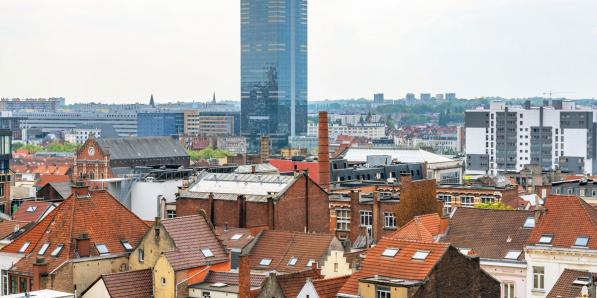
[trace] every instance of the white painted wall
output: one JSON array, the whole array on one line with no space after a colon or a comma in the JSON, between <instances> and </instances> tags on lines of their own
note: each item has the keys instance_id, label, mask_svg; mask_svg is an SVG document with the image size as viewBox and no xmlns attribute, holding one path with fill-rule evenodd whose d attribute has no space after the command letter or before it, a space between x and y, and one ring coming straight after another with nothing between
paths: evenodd
<instances>
[{"instance_id":1,"label":"white painted wall","mask_svg":"<svg viewBox=\"0 0 597 298\"><path fill-rule=\"evenodd\" d=\"M104 284L103 279L100 279L88 289L82 297L83 298L110 298L110 296L107 289Z\"/></svg>"},{"instance_id":2,"label":"white painted wall","mask_svg":"<svg viewBox=\"0 0 597 298\"><path fill-rule=\"evenodd\" d=\"M503 295L503 284L506 282L510 282L514 283L515 297L520 298L526 298L527 286L526 282L527 274L527 268L525 264L509 264L494 262L485 261L481 261L481 267L489 274L500 282L502 295Z\"/></svg>"},{"instance_id":3,"label":"white painted wall","mask_svg":"<svg viewBox=\"0 0 597 298\"><path fill-rule=\"evenodd\" d=\"M486 149L485 142L486 137L485 128L466 128L466 139L465 152L468 154L486 154L485 149Z\"/></svg>"},{"instance_id":4,"label":"white painted wall","mask_svg":"<svg viewBox=\"0 0 597 298\"><path fill-rule=\"evenodd\" d=\"M182 186L182 180L167 180L169 181L158 182L148 182L142 181L134 183L131 188L131 211L144 220L152 220L157 216L159 216L158 211L158 196L163 196L166 200L167 203L175 202L175 195L178 191L178 187Z\"/></svg>"},{"instance_id":5,"label":"white painted wall","mask_svg":"<svg viewBox=\"0 0 597 298\"><path fill-rule=\"evenodd\" d=\"M297 296L297 298L319 298L319 296L311 280L307 280Z\"/></svg>"}]
</instances>

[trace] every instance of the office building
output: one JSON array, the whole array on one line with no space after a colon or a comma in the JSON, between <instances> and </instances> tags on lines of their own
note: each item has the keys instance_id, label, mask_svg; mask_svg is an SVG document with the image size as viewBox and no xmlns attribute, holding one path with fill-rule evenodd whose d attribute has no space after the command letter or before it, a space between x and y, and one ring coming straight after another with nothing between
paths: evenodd
<instances>
[{"instance_id":1,"label":"office building","mask_svg":"<svg viewBox=\"0 0 597 298\"><path fill-rule=\"evenodd\" d=\"M243 135L249 138L249 152L257 152L259 148L259 136L269 135L274 152L287 145L289 136L304 135L307 130L307 0L241 0L241 126Z\"/></svg>"},{"instance_id":2,"label":"office building","mask_svg":"<svg viewBox=\"0 0 597 298\"><path fill-rule=\"evenodd\" d=\"M65 100L64 98L32 99L22 99L16 98L12 99L2 98L0 101L0 111L22 111L29 110L27 111L50 112L55 112L60 106L64 105Z\"/></svg>"},{"instance_id":3,"label":"office building","mask_svg":"<svg viewBox=\"0 0 597 298\"><path fill-rule=\"evenodd\" d=\"M410 103L414 103L416 101L415 94L413 93L407 93L405 97L406 102L410 104Z\"/></svg>"},{"instance_id":4,"label":"office building","mask_svg":"<svg viewBox=\"0 0 597 298\"><path fill-rule=\"evenodd\" d=\"M489 109L466 110L465 115L465 128L466 132L465 145L467 172L471 174L496 174L506 172L517 172L522 170L525 165L539 165L543 171L560 169L560 171L581 174L597 174L596 122L597 114L595 109L577 107L573 101L554 101L552 106L532 107L528 101L524 106L506 106L504 102L498 101L492 102Z\"/></svg>"},{"instance_id":5,"label":"office building","mask_svg":"<svg viewBox=\"0 0 597 298\"><path fill-rule=\"evenodd\" d=\"M431 101L431 94L429 93L421 93L420 96L421 101L425 101L426 102Z\"/></svg>"},{"instance_id":6,"label":"office building","mask_svg":"<svg viewBox=\"0 0 597 298\"><path fill-rule=\"evenodd\" d=\"M13 112L14 117L21 118L19 126L23 129L39 129L45 132L54 133L64 131L69 131L83 124L111 124L121 137L128 136L135 136L137 133L137 111L133 110L108 110L110 111L78 112Z\"/></svg>"},{"instance_id":7,"label":"office building","mask_svg":"<svg viewBox=\"0 0 597 298\"><path fill-rule=\"evenodd\" d=\"M445 99L448 101L452 101L457 99L456 94L454 93L445 93Z\"/></svg>"},{"instance_id":8,"label":"office building","mask_svg":"<svg viewBox=\"0 0 597 298\"><path fill-rule=\"evenodd\" d=\"M182 135L184 127L183 120L184 122L184 114L181 112L145 112L137 114L137 135L141 137L152 136L161 136Z\"/></svg>"},{"instance_id":9,"label":"office building","mask_svg":"<svg viewBox=\"0 0 597 298\"><path fill-rule=\"evenodd\" d=\"M184 134L191 136L238 136L240 133L240 113L236 112L220 111L201 111L194 109L192 110L184 110Z\"/></svg>"},{"instance_id":10,"label":"office building","mask_svg":"<svg viewBox=\"0 0 597 298\"><path fill-rule=\"evenodd\" d=\"M443 101L444 99L444 94L438 93L440 94L436 94L435 99L439 101Z\"/></svg>"},{"instance_id":11,"label":"office building","mask_svg":"<svg viewBox=\"0 0 597 298\"><path fill-rule=\"evenodd\" d=\"M12 206L10 198L10 179L11 175L10 171L11 149L11 138L12 134L10 130L0 129L0 213L12 214L13 207L16 208L16 206Z\"/></svg>"},{"instance_id":12,"label":"office building","mask_svg":"<svg viewBox=\"0 0 597 298\"><path fill-rule=\"evenodd\" d=\"M374 103L379 104L383 104L384 100L384 93L377 93L375 94L374 95Z\"/></svg>"}]
</instances>

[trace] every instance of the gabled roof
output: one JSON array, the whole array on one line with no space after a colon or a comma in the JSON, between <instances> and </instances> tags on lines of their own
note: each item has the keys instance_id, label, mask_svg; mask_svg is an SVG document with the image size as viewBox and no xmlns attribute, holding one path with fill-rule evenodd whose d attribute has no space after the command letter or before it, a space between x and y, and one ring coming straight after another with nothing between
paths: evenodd
<instances>
[{"instance_id":1,"label":"gabled roof","mask_svg":"<svg viewBox=\"0 0 597 298\"><path fill-rule=\"evenodd\" d=\"M546 297L548 298L565 297L580 297L581 292L583 285L579 284L574 284L575 280L579 278L588 280L592 281L597 278L597 274L586 271L582 271L569 269L565 269L560 276L557 281L554 285L549 293ZM590 290L592 287L592 283L587 285Z\"/></svg>"},{"instance_id":2,"label":"gabled roof","mask_svg":"<svg viewBox=\"0 0 597 298\"><path fill-rule=\"evenodd\" d=\"M422 281L429 275L436 264L443 256L449 247L448 243L435 243L415 241L399 240L387 238L382 238L375 247L368 250L366 257L361 265L361 270L352 274L348 281L340 289L339 293L353 295L357 295L359 280L365 278L370 278L376 276L413 281ZM425 260L413 260L413 256L418 251L428 251L429 253ZM399 250L393 257L381 255L387 248L394 248Z\"/></svg>"},{"instance_id":3,"label":"gabled roof","mask_svg":"<svg viewBox=\"0 0 597 298\"><path fill-rule=\"evenodd\" d=\"M309 269L307 270L301 271L283 275L276 276L279 285L283 291L284 297L297 297L297 296L308 278L313 279L321 279L322 277L318 270L314 269Z\"/></svg>"},{"instance_id":4,"label":"gabled roof","mask_svg":"<svg viewBox=\"0 0 597 298\"><path fill-rule=\"evenodd\" d=\"M58 194L63 198L66 198L70 196L72 188L72 184L70 182L62 183L51 182L47 184L59 193Z\"/></svg>"},{"instance_id":5,"label":"gabled roof","mask_svg":"<svg viewBox=\"0 0 597 298\"><path fill-rule=\"evenodd\" d=\"M546 198L545 211L540 217L535 229L532 232L528 241L529 245L536 245L539 241L542 235L553 235L550 245L556 247L570 248L575 246L576 239L580 236L588 236L588 240L587 247L591 249L597 249L597 210L580 198L575 196L550 195Z\"/></svg>"},{"instance_id":6,"label":"gabled roof","mask_svg":"<svg viewBox=\"0 0 597 298\"><path fill-rule=\"evenodd\" d=\"M105 274L100 277L103 281L106 288L111 298L142 298L151 297L153 294L153 284L152 269L145 269L143 270L139 270L108 274Z\"/></svg>"},{"instance_id":7,"label":"gabled roof","mask_svg":"<svg viewBox=\"0 0 597 298\"><path fill-rule=\"evenodd\" d=\"M166 231L175 243L176 249L164 253L168 261L175 271L204 266L208 264L215 264L228 261L228 257L222 244L220 243L210 225L202 215L181 216L173 219L162 220L162 223ZM201 250L208 248L213 253L213 257L205 257Z\"/></svg>"},{"instance_id":8,"label":"gabled roof","mask_svg":"<svg viewBox=\"0 0 597 298\"><path fill-rule=\"evenodd\" d=\"M265 270L269 271L274 270L278 272L297 272L305 270L312 266L307 266L310 260L312 260L319 263L328 254L328 250L333 246L335 240L338 242L340 250L341 244L332 234L308 234L304 233L273 230L266 230L257 236L256 242L250 252L250 260L251 268L257 270ZM271 259L270 265L259 265L265 259ZM297 259L294 265L288 264L292 257Z\"/></svg>"},{"instance_id":9,"label":"gabled roof","mask_svg":"<svg viewBox=\"0 0 597 298\"><path fill-rule=\"evenodd\" d=\"M532 211L520 210L501 210L470 208L457 208L453 214L447 234L441 240L461 249L471 249L475 251L480 258L504 260L509 251L519 251L521 252L517 259L520 261L524 260L524 248L532 231L532 227L526 228L523 227L527 218L533 218L534 214Z\"/></svg>"},{"instance_id":10,"label":"gabled roof","mask_svg":"<svg viewBox=\"0 0 597 298\"><path fill-rule=\"evenodd\" d=\"M13 214L13 219L17 221L31 222L35 222L41 219L41 218L49 209L54 207L54 203L43 201L39 201L27 200L22 203L16 211L14 215Z\"/></svg>"},{"instance_id":11,"label":"gabled roof","mask_svg":"<svg viewBox=\"0 0 597 298\"><path fill-rule=\"evenodd\" d=\"M193 287L200 286L205 284L222 283L228 285L239 286L239 272L227 272L209 271L204 280L197 284L190 286ZM250 274L250 288L256 288L260 287L267 276L262 274Z\"/></svg>"},{"instance_id":12,"label":"gabled roof","mask_svg":"<svg viewBox=\"0 0 597 298\"><path fill-rule=\"evenodd\" d=\"M222 226L215 226L215 232L218 239L219 239L226 249L235 249L240 251L254 239L256 234L262 230L257 229L235 228L226 228Z\"/></svg>"},{"instance_id":13,"label":"gabled roof","mask_svg":"<svg viewBox=\"0 0 597 298\"><path fill-rule=\"evenodd\" d=\"M348 280L351 277L349 276L342 276L333 278L323 279L317 279L312 281L313 285L315 288L319 297L320 298L336 298L338 293L341 288Z\"/></svg>"},{"instance_id":14,"label":"gabled roof","mask_svg":"<svg viewBox=\"0 0 597 298\"><path fill-rule=\"evenodd\" d=\"M444 233L447 227L447 221L442 219L436 212L432 214L429 214L417 216L403 226L397 231L391 234L389 238L405 240L410 240L430 242L434 242L437 236Z\"/></svg>"},{"instance_id":15,"label":"gabled roof","mask_svg":"<svg viewBox=\"0 0 597 298\"><path fill-rule=\"evenodd\" d=\"M110 155L110 160L137 159L150 158L173 157L189 157L183 146L175 139L166 135L165 137L134 137L112 138L104 138L96 139L95 141L102 150L104 152L108 152Z\"/></svg>"},{"instance_id":16,"label":"gabled roof","mask_svg":"<svg viewBox=\"0 0 597 298\"><path fill-rule=\"evenodd\" d=\"M46 174L42 174L39 179L34 186L38 187L42 187L51 182L60 182L65 183L70 181L70 177L67 175L58 175Z\"/></svg>"},{"instance_id":17,"label":"gabled roof","mask_svg":"<svg viewBox=\"0 0 597 298\"><path fill-rule=\"evenodd\" d=\"M125 240L135 247L149 228L145 223L105 190L97 191L89 191L89 196L78 196L74 193L64 201L43 219L29 230L18 237L10 244L2 248L1 252L18 253L25 243L30 242L25 251L26 256L14 265L10 270L22 272L32 272L32 265L38 255L41 247L46 243L51 243L44 255L48 265L48 271L51 272L67 260L77 258L76 244L74 239L84 234L89 237L91 244L91 256L99 256L99 252L95 248L94 244L105 244L112 256L127 252L120 241ZM58 256L54 257L49 255L60 244L64 245Z\"/></svg>"}]
</instances>

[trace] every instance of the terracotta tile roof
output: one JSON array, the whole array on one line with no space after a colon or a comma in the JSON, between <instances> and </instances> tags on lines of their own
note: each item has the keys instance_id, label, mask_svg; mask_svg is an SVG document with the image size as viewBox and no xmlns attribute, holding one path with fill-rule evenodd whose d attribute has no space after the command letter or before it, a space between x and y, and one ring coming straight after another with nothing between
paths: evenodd
<instances>
[{"instance_id":1,"label":"terracotta tile roof","mask_svg":"<svg viewBox=\"0 0 597 298\"><path fill-rule=\"evenodd\" d=\"M178 217L171 219L163 220L162 223L167 232L175 243L176 250L164 253L164 254L175 271L203 266L209 264L215 264L228 261L228 257L222 244L220 243L211 227L204 217L200 215L193 215ZM208 248L213 253L213 257L207 257L203 255L202 249Z\"/></svg>"},{"instance_id":2,"label":"terracotta tile roof","mask_svg":"<svg viewBox=\"0 0 597 298\"><path fill-rule=\"evenodd\" d=\"M12 220L3 220L1 221L0 222L0 239L3 239L7 237L16 231L20 229L25 227L29 222L18 221Z\"/></svg>"},{"instance_id":3,"label":"terracotta tile roof","mask_svg":"<svg viewBox=\"0 0 597 298\"><path fill-rule=\"evenodd\" d=\"M25 250L26 256L14 265L10 270L28 273L32 272L32 265L41 247L46 243L51 243L44 256L48 264L49 273L67 260L77 258L76 244L73 239L83 234L87 234L91 243L91 256L99 256L98 250L93 246L100 243L105 244L111 254L120 254L126 252L120 240L127 240L133 247L137 245L148 229L146 224L106 191L91 191L88 197L77 197L74 193L64 201L41 221L1 250L4 252L17 253L24 243L29 242L29 246ZM50 256L51 252L60 244L65 245L57 257Z\"/></svg>"},{"instance_id":4,"label":"terracotta tile roof","mask_svg":"<svg viewBox=\"0 0 597 298\"><path fill-rule=\"evenodd\" d=\"M40 175L40 179L36 182L35 186L38 187L42 187L46 185L47 183L54 182L63 183L70 182L70 177L66 175L62 175L42 174L44 175Z\"/></svg>"},{"instance_id":5,"label":"terracotta tile roof","mask_svg":"<svg viewBox=\"0 0 597 298\"><path fill-rule=\"evenodd\" d=\"M591 280L597 277L595 273L584 271L565 269L562 273L557 281L549 293L546 297L548 298L565 297L580 297L582 285L572 284L578 278L585 278ZM588 285L589 289L592 287Z\"/></svg>"},{"instance_id":6,"label":"terracotta tile roof","mask_svg":"<svg viewBox=\"0 0 597 298\"><path fill-rule=\"evenodd\" d=\"M300 291L306 282L307 278L316 279L321 279L322 277L317 269L309 269L307 270L301 271L283 275L278 275L277 278L279 284L284 293L284 297L297 297Z\"/></svg>"},{"instance_id":7,"label":"terracotta tile roof","mask_svg":"<svg viewBox=\"0 0 597 298\"><path fill-rule=\"evenodd\" d=\"M294 167L296 166L298 170L302 171L307 170L309 175L315 182L319 183L319 162L296 161L281 159L273 159L267 161L276 168L277 168L279 172L283 173L294 172Z\"/></svg>"},{"instance_id":8,"label":"terracotta tile roof","mask_svg":"<svg viewBox=\"0 0 597 298\"><path fill-rule=\"evenodd\" d=\"M145 270L140 270L117 273L102 275L102 278L111 298L144 298L151 297L153 293L153 284L152 269L143 269Z\"/></svg>"},{"instance_id":9,"label":"terracotta tile roof","mask_svg":"<svg viewBox=\"0 0 597 298\"><path fill-rule=\"evenodd\" d=\"M319 298L336 298L338 293L340 289L346 282L351 276L343 276L339 277L325 279L319 279L313 280L313 284L317 292Z\"/></svg>"},{"instance_id":10,"label":"terracotta tile roof","mask_svg":"<svg viewBox=\"0 0 597 298\"><path fill-rule=\"evenodd\" d=\"M39 221L41 217L49 208L53 206L53 203L44 201L37 201L27 200L22 203L16 211L12 218L15 220L29 222L34 222Z\"/></svg>"},{"instance_id":11,"label":"terracotta tile roof","mask_svg":"<svg viewBox=\"0 0 597 298\"><path fill-rule=\"evenodd\" d=\"M577 237L581 236L585 236L589 237L587 247L591 249L597 249L597 210L580 198L575 196L549 195L545 201L545 211L540 217L528 240L529 245L537 244L542 235L547 234L553 235L551 246L569 248L575 245Z\"/></svg>"},{"instance_id":12,"label":"terracotta tile roof","mask_svg":"<svg viewBox=\"0 0 597 298\"><path fill-rule=\"evenodd\" d=\"M445 237L442 237L441 241L449 243L458 248L472 249L482 258L503 260L508 252L512 250L523 251L529 237L533 228L524 228L523 226L526 220L534 215L533 211L519 210L500 210L469 208L457 208L450 220L450 226ZM518 260L524 260L524 253L520 253Z\"/></svg>"},{"instance_id":13,"label":"terracotta tile roof","mask_svg":"<svg viewBox=\"0 0 597 298\"><path fill-rule=\"evenodd\" d=\"M219 239L226 249L242 249L254 239L255 239L255 235L251 233L251 229L239 228L227 228L226 230L224 226L215 226L215 232L218 239Z\"/></svg>"},{"instance_id":14,"label":"terracotta tile roof","mask_svg":"<svg viewBox=\"0 0 597 298\"><path fill-rule=\"evenodd\" d=\"M250 263L252 269L263 270L275 270L278 272L298 272L307 269L309 260L313 260L318 263L322 262L334 240L336 239L334 235L328 234L308 234L296 232L278 231L270 231L268 230L261 233L258 237L255 244L250 253ZM271 259L271 264L264 266L259 263L264 259ZM295 265L289 265L289 262L292 257L298 258Z\"/></svg>"},{"instance_id":15,"label":"terracotta tile roof","mask_svg":"<svg viewBox=\"0 0 597 298\"><path fill-rule=\"evenodd\" d=\"M361 266L361 270L352 274L348 281L343 285L339 293L354 295L358 295L358 284L360 279L371 277L378 275L393 278L415 281L420 281L425 279L439 260L440 260L449 247L448 243L435 243L392 239L388 238L382 238L377 245L369 250ZM429 254L425 260L413 260L412 257L418 250L429 251ZM394 257L382 256L382 254L386 248L395 248L400 249Z\"/></svg>"},{"instance_id":16,"label":"terracotta tile roof","mask_svg":"<svg viewBox=\"0 0 597 298\"><path fill-rule=\"evenodd\" d=\"M447 227L446 220L444 220L436 213L432 214L429 214L417 216L403 226L397 231L388 236L389 238L407 240L413 240L429 242L433 242L438 235L444 233Z\"/></svg>"},{"instance_id":17,"label":"terracotta tile roof","mask_svg":"<svg viewBox=\"0 0 597 298\"><path fill-rule=\"evenodd\" d=\"M224 283L228 285L239 285L238 277L239 277L238 272L226 272L210 271L207 275L203 282L204 283L215 283L219 282ZM251 288L260 287L267 276L260 274L251 274L250 278Z\"/></svg>"}]
</instances>

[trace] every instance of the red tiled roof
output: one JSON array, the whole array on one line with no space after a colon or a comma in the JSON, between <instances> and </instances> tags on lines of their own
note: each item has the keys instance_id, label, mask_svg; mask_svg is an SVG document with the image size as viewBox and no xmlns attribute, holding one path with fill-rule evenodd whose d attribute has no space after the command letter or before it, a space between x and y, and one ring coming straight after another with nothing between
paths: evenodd
<instances>
[{"instance_id":1,"label":"red tiled roof","mask_svg":"<svg viewBox=\"0 0 597 298\"><path fill-rule=\"evenodd\" d=\"M14 220L4 220L0 221L0 239L4 239L5 238L17 230L26 226L29 222L18 221Z\"/></svg>"},{"instance_id":2,"label":"red tiled roof","mask_svg":"<svg viewBox=\"0 0 597 298\"><path fill-rule=\"evenodd\" d=\"M584 278L593 279L597 277L595 273L584 271L565 269L562 273L557 281L549 293L546 297L548 298L567 297L580 297L582 285L576 285L572 283L579 277ZM591 287L589 284L589 290Z\"/></svg>"},{"instance_id":3,"label":"red tiled roof","mask_svg":"<svg viewBox=\"0 0 597 298\"><path fill-rule=\"evenodd\" d=\"M151 297L153 293L153 284L152 269L145 269L143 270L139 270L102 275L102 279L111 298L142 298Z\"/></svg>"},{"instance_id":4,"label":"red tiled roof","mask_svg":"<svg viewBox=\"0 0 597 298\"><path fill-rule=\"evenodd\" d=\"M239 272L226 272L210 271L202 283L216 283L220 282L229 285L239 285ZM250 274L250 280L251 288L260 287L267 276L260 274Z\"/></svg>"},{"instance_id":5,"label":"red tiled roof","mask_svg":"<svg viewBox=\"0 0 597 298\"><path fill-rule=\"evenodd\" d=\"M66 175L62 175L42 174L44 175L40 175L40 179L36 182L35 186L38 187L42 187L51 182L57 182L59 183L70 182L70 177Z\"/></svg>"},{"instance_id":6,"label":"red tiled roof","mask_svg":"<svg viewBox=\"0 0 597 298\"><path fill-rule=\"evenodd\" d=\"M175 271L203 266L209 264L216 264L228 261L228 257L222 244L220 243L211 227L204 217L200 215L193 215L178 217L171 219L163 220L162 223L167 232L175 243L176 250L166 252L164 254ZM209 248L214 256L212 257L205 257L201 250L205 248Z\"/></svg>"},{"instance_id":7,"label":"red tiled roof","mask_svg":"<svg viewBox=\"0 0 597 298\"><path fill-rule=\"evenodd\" d=\"M280 159L274 159L268 161L271 165L277 168L279 172L283 173L288 172L292 172L295 170L294 167L296 165L298 170L303 171L308 170L309 177L317 183L319 183L319 162L296 161Z\"/></svg>"},{"instance_id":8,"label":"red tiled roof","mask_svg":"<svg viewBox=\"0 0 597 298\"><path fill-rule=\"evenodd\" d=\"M316 279L321 279L322 277L317 269L309 269L307 270L301 271L283 275L278 275L277 278L279 284L284 294L284 297L297 297L300 291L305 284L307 278Z\"/></svg>"},{"instance_id":9,"label":"red tiled roof","mask_svg":"<svg viewBox=\"0 0 597 298\"><path fill-rule=\"evenodd\" d=\"M576 238L579 236L589 236L588 248L593 249L597 249L597 210L580 198L575 196L551 195L545 199L545 210L539 219L529 238L528 243L532 245L537 243L543 234L552 234L553 238L551 244L554 247L562 247L569 248L575 245Z\"/></svg>"},{"instance_id":10,"label":"red tiled roof","mask_svg":"<svg viewBox=\"0 0 597 298\"><path fill-rule=\"evenodd\" d=\"M252 269L263 270L275 270L279 272L298 272L307 269L307 265L310 259L320 263L323 259L328 254L328 250L332 244L335 236L331 234L308 234L296 232L280 231L268 231L261 232L258 238L250 253L250 263ZM271 259L270 266L263 266L259 264L262 259ZM288 264L291 257L296 257L298 262L293 266Z\"/></svg>"},{"instance_id":11,"label":"red tiled roof","mask_svg":"<svg viewBox=\"0 0 597 298\"><path fill-rule=\"evenodd\" d=\"M16 211L13 216L14 220L29 222L34 222L38 221L45 212L52 206L52 202L40 201L35 201L29 200L23 202Z\"/></svg>"},{"instance_id":12,"label":"red tiled roof","mask_svg":"<svg viewBox=\"0 0 597 298\"><path fill-rule=\"evenodd\" d=\"M442 224L442 220L438 214L434 213L435 214L429 214L417 216L410 221L398 230L390 235L389 238L407 240L415 240L419 241L432 242L434 241L434 237L445 232L446 225Z\"/></svg>"},{"instance_id":13,"label":"red tiled roof","mask_svg":"<svg viewBox=\"0 0 597 298\"><path fill-rule=\"evenodd\" d=\"M226 229L222 226L215 226L215 232L217 237L222 243L226 249L242 249L256 237L251 233L251 230L243 228L230 228ZM238 236L236 237L233 239L234 236ZM237 237L240 235L240 238Z\"/></svg>"},{"instance_id":14,"label":"red tiled roof","mask_svg":"<svg viewBox=\"0 0 597 298\"><path fill-rule=\"evenodd\" d=\"M48 268L50 272L64 262L77 257L75 238L86 233L91 243L91 256L99 256L98 252L94 245L102 243L106 245L111 254L118 254L126 252L120 240L127 240L133 247L137 245L147 231L148 227L145 223L106 191L90 191L88 197L78 197L73 193L47 216L28 231L22 234L11 243L2 249L3 252L17 253L26 241L30 243L25 251L26 256L14 265L10 270L22 272L32 272L32 265L42 244L51 243L44 256L48 264ZM49 255L56 248L58 244L65 244L57 258Z\"/></svg>"},{"instance_id":15,"label":"red tiled roof","mask_svg":"<svg viewBox=\"0 0 597 298\"><path fill-rule=\"evenodd\" d=\"M377 245L369 250L361 266L361 270L352 274L348 281L343 285L339 293L354 295L358 295L358 284L360 279L371 277L378 275L393 278L417 281L424 280L429 274L437 263L448 249L449 244L443 243L435 243L415 241L399 240L387 238L382 238ZM425 260L413 260L412 257L418 250L429 251L429 254ZM399 249L398 253L393 257L381 256L386 248L395 248Z\"/></svg>"},{"instance_id":16,"label":"red tiled roof","mask_svg":"<svg viewBox=\"0 0 597 298\"><path fill-rule=\"evenodd\" d=\"M336 298L338 293L340 289L346 282L351 276L341 276L333 278L325 279L321 279L313 280L313 284L317 292L319 298Z\"/></svg>"}]
</instances>

